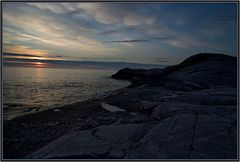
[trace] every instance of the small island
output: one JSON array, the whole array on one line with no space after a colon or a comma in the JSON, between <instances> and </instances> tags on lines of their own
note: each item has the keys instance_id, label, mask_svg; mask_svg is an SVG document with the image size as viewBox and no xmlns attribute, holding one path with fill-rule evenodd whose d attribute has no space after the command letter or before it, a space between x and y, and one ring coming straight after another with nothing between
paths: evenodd
<instances>
[{"instance_id":1,"label":"small island","mask_svg":"<svg viewBox=\"0 0 240 162\"><path fill-rule=\"evenodd\" d=\"M232 56L221 54L201 53L188 58L178 65L169 66L162 69L133 69L125 68L112 75L113 79L129 80L132 84L125 88L117 90L110 95L106 97L77 103L18 117L9 121L5 121L3 127L3 141L4 159L237 159L237 58Z\"/></svg>"}]
</instances>

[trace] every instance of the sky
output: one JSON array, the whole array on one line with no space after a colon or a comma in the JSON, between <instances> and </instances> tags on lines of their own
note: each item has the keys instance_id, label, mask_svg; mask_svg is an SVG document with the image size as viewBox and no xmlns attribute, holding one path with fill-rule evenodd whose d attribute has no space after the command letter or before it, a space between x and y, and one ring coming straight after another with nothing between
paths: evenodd
<instances>
[{"instance_id":1,"label":"sky","mask_svg":"<svg viewBox=\"0 0 240 162\"><path fill-rule=\"evenodd\" d=\"M103 2L99 3L73 2L68 3L50 2L33 2L29 3L21 2L3 2L3 42L4 62L21 65L32 65L43 66L47 64L55 63L62 64L73 61L82 62L90 61L95 62L121 62L163 65L170 65L178 63L190 56L199 53L222 53L234 56L237 56L237 3L166 3L160 2L149 3Z\"/></svg>"}]
</instances>

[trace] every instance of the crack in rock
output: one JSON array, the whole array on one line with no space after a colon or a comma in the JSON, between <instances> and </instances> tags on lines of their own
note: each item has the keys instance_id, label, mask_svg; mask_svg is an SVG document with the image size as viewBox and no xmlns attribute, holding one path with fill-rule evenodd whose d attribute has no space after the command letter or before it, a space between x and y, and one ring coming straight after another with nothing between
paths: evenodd
<instances>
[{"instance_id":1,"label":"crack in rock","mask_svg":"<svg viewBox=\"0 0 240 162\"><path fill-rule=\"evenodd\" d=\"M198 121L198 117L199 119L198 114L196 111L195 116L195 117L193 125L193 131L192 136L191 140L192 138L190 145L190 153L189 158L191 158L193 150L194 152L195 150L194 145L196 134L196 129Z\"/></svg>"}]
</instances>

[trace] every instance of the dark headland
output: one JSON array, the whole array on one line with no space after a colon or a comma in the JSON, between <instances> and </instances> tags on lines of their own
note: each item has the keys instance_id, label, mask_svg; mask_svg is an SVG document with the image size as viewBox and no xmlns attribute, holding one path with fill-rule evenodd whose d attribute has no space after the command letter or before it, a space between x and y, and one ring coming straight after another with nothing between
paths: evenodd
<instances>
[{"instance_id":1,"label":"dark headland","mask_svg":"<svg viewBox=\"0 0 240 162\"><path fill-rule=\"evenodd\" d=\"M36 113L18 117L3 123L3 159L50 159L226 159L237 159L237 58L231 56L220 54L210 54L204 53L192 56L188 58L180 64L167 67L163 69L152 69L148 70L140 69L122 69L111 77L115 79L123 79L128 80L132 83L129 87L118 90L106 97L99 99L86 101Z\"/></svg>"}]
</instances>

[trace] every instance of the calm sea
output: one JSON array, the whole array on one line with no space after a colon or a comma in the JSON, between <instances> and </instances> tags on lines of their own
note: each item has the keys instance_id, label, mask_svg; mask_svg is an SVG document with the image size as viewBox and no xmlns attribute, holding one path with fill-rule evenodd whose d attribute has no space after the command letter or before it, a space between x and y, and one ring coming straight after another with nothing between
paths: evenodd
<instances>
[{"instance_id":1,"label":"calm sea","mask_svg":"<svg viewBox=\"0 0 240 162\"><path fill-rule=\"evenodd\" d=\"M125 81L114 80L109 77L117 71L115 70L104 70L92 69L88 70L84 69L68 69L46 68L37 68L3 67L3 119L8 120L13 118L24 114L37 112L42 110L49 109L59 106L65 105L89 99L98 98L109 94L113 91L129 85L129 82Z\"/></svg>"}]
</instances>

